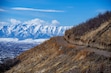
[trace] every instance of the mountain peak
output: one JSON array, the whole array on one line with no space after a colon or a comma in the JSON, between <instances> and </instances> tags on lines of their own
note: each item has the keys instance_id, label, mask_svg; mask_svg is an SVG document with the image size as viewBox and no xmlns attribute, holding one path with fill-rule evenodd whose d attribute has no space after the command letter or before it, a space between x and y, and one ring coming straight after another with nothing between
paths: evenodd
<instances>
[{"instance_id":1,"label":"mountain peak","mask_svg":"<svg viewBox=\"0 0 111 73\"><path fill-rule=\"evenodd\" d=\"M15 38L22 39L22 40L31 38L34 39L45 38L49 38L54 36L63 35L65 31L66 30L70 28L72 26L67 27L69 26L61 26L49 25L35 24L37 25L33 24L29 25L30 24L19 24L15 25L12 25L14 26L10 25L7 26L7 25L1 27L0 30L0 35L1 33L0 37L4 38L2 37L7 38Z\"/></svg>"}]
</instances>

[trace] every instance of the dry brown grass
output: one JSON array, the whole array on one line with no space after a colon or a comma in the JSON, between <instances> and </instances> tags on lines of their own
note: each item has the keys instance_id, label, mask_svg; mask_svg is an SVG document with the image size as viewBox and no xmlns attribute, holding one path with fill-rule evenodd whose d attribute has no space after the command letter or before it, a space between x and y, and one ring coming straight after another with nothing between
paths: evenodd
<instances>
[{"instance_id":1,"label":"dry brown grass","mask_svg":"<svg viewBox=\"0 0 111 73\"><path fill-rule=\"evenodd\" d=\"M75 56L75 60L78 61L86 58L91 52L87 50L82 50Z\"/></svg>"},{"instance_id":2,"label":"dry brown grass","mask_svg":"<svg viewBox=\"0 0 111 73\"><path fill-rule=\"evenodd\" d=\"M71 73L69 72L74 73L72 72L79 73L84 73L89 71L89 73L94 72L92 71L97 71L99 68L99 64L102 63L104 63L105 64L103 69L107 68L109 70L110 70L109 67L111 64L109 64L109 62L107 58L100 56L90 52L89 50L79 49L78 49L76 45L72 45L67 43L67 44L62 42L62 41L61 39L62 44L58 44L58 40L57 42L58 37L54 37L47 41L32 49L25 52L19 56L18 55L18 59L22 60L21 61L21 63L20 63L14 67L10 70L5 73L15 73L13 72L20 73ZM109 65L108 68L107 67L107 65ZM65 44L65 46L63 45ZM98 62L97 60L98 58ZM98 69L96 69L97 67ZM108 71L106 72L108 73Z\"/></svg>"},{"instance_id":3,"label":"dry brown grass","mask_svg":"<svg viewBox=\"0 0 111 73\"><path fill-rule=\"evenodd\" d=\"M73 27L73 28L66 31L64 37L68 42L72 44L83 45L93 47L100 48L98 49L104 50L111 51L111 19L110 15L111 17L111 12L110 12L108 17L106 18L108 19L104 19L107 17L101 18L99 17L97 21L96 22L98 21L99 22L99 18L101 21L101 19L105 20L102 22L100 21L99 26L98 26L98 23L96 23L94 22L95 23L94 26L93 25L93 19L89 20L90 21L83 24L76 26L78 27ZM89 29L85 27L90 27L91 25L91 28ZM87 32L83 32L85 28L86 31ZM75 35L77 31L78 35ZM91 24L88 22L92 22ZM80 32L80 36L79 33L78 32ZM104 13L103 16L105 15ZM97 26L95 25L96 24L97 24ZM82 31L82 36L81 34ZM81 26L81 30L80 28ZM84 28L82 28L83 26ZM95 17L94 19L95 20ZM77 30L78 29L80 30Z\"/></svg>"}]
</instances>

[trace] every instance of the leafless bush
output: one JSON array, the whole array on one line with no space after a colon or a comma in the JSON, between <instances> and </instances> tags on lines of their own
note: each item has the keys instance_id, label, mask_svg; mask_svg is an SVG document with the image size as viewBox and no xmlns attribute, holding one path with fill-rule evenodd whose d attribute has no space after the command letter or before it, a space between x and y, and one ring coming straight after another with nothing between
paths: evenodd
<instances>
[{"instance_id":1,"label":"leafless bush","mask_svg":"<svg viewBox=\"0 0 111 73\"><path fill-rule=\"evenodd\" d=\"M72 28L72 29L66 31L65 34L65 35L70 34L72 34L76 36L81 36L85 34L83 33L89 32L87 31L93 30L97 28L103 23L109 20L110 18L111 20L111 12L109 11L108 11L103 14L99 14L97 17L89 19L88 21L82 23L77 26Z\"/></svg>"}]
</instances>

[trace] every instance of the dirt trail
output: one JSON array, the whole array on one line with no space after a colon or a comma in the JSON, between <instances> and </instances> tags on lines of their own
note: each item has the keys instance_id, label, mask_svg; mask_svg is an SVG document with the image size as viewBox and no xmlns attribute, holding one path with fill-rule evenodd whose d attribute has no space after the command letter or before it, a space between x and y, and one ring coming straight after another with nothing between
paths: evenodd
<instances>
[{"instance_id":1,"label":"dirt trail","mask_svg":"<svg viewBox=\"0 0 111 73\"><path fill-rule=\"evenodd\" d=\"M95 48L85 46L75 45L69 43L61 36L57 36L59 37L55 37L57 38L55 39L58 44L62 46L66 46L66 48L69 44L73 46L77 46L75 47L79 50L87 50L91 52L93 52L98 55L101 55L106 57L111 58L111 52L106 51L97 49Z\"/></svg>"}]
</instances>

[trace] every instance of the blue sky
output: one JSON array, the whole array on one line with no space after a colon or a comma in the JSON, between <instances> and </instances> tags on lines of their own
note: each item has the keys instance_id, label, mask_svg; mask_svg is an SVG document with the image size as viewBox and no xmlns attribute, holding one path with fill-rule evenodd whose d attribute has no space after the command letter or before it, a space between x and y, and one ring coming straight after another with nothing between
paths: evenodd
<instances>
[{"instance_id":1,"label":"blue sky","mask_svg":"<svg viewBox=\"0 0 111 73\"><path fill-rule=\"evenodd\" d=\"M47 22L52 22L52 21L61 25L68 25L66 26L72 25L76 25L87 20L87 19L91 18L95 16L99 13L102 13L106 11L111 11L111 0L0 0L0 22L2 22L2 24L9 21L11 19L13 19L16 23L17 21L17 20L21 22L32 20L37 18L38 19L43 20Z\"/></svg>"}]
</instances>

